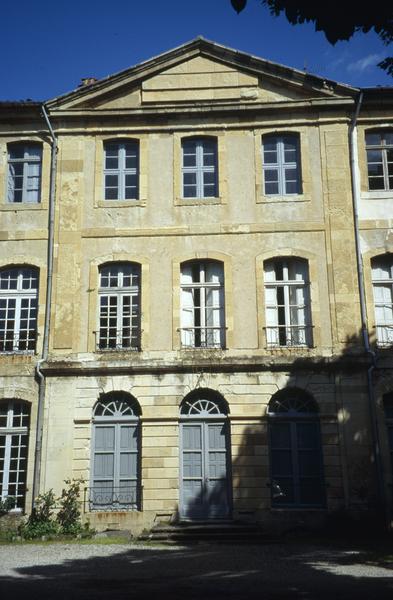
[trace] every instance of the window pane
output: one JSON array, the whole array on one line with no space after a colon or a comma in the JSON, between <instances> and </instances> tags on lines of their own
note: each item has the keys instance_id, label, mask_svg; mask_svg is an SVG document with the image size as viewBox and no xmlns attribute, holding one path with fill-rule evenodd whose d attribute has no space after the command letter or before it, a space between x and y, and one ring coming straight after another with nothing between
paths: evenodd
<instances>
[{"instance_id":1,"label":"window pane","mask_svg":"<svg viewBox=\"0 0 393 600\"><path fill-rule=\"evenodd\" d=\"M105 166L106 169L118 169L118 158L106 157Z\"/></svg>"},{"instance_id":2,"label":"window pane","mask_svg":"<svg viewBox=\"0 0 393 600\"><path fill-rule=\"evenodd\" d=\"M373 177L369 178L369 189L372 190L383 190L385 189L384 178L382 177Z\"/></svg>"},{"instance_id":3,"label":"window pane","mask_svg":"<svg viewBox=\"0 0 393 600\"><path fill-rule=\"evenodd\" d=\"M374 146L378 146L381 145L382 141L381 133L377 132L373 132L375 133L366 133L366 145Z\"/></svg>"},{"instance_id":4,"label":"window pane","mask_svg":"<svg viewBox=\"0 0 393 600\"><path fill-rule=\"evenodd\" d=\"M275 151L267 151L265 148L264 153L264 163L267 164L276 164L278 163L277 152Z\"/></svg>"}]
</instances>

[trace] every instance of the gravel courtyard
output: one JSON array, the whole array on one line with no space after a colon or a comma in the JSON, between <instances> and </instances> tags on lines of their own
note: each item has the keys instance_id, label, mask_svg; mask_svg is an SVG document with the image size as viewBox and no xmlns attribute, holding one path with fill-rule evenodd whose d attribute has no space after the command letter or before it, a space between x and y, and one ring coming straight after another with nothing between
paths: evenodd
<instances>
[{"instance_id":1,"label":"gravel courtyard","mask_svg":"<svg viewBox=\"0 0 393 600\"><path fill-rule=\"evenodd\" d=\"M109 598L117 599L168 598L172 600L212 599L278 599L285 598L318 600L381 599L393 599L393 572L389 565L383 567L367 564L365 553L350 546L325 546L314 544L296 544L292 542L260 545L228 545L198 544L186 547L154 547L126 544L98 545L66 544L0 545L0 598L25 598L29 600L47 598L75 600Z\"/></svg>"}]
</instances>

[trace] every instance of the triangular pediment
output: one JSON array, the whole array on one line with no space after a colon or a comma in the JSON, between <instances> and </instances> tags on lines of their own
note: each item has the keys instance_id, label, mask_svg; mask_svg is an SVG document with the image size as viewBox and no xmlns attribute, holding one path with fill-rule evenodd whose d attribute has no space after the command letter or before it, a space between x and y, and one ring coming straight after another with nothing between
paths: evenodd
<instances>
[{"instance_id":1,"label":"triangular pediment","mask_svg":"<svg viewBox=\"0 0 393 600\"><path fill-rule=\"evenodd\" d=\"M202 39L198 39L179 48L161 55L137 66L87 86L82 86L73 92L48 103L49 108L68 109L78 109L119 110L168 105L181 105L201 102L218 103L269 103L306 100L310 98L323 98L352 95L355 90L308 74L222 47Z\"/></svg>"}]
</instances>

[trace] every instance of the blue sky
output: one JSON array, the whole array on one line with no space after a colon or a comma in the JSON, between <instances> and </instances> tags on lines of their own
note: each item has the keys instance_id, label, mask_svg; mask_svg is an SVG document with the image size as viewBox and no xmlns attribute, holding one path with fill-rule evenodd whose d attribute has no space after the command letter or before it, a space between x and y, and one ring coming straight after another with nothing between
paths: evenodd
<instances>
[{"instance_id":1,"label":"blue sky","mask_svg":"<svg viewBox=\"0 0 393 600\"><path fill-rule=\"evenodd\" d=\"M7 100L46 100L71 90L78 86L82 77L105 77L184 43L200 35L224 45L293 67L356 86L393 85L393 79L376 67L376 63L393 50L385 47L375 34L356 34L352 40L331 46L322 33L315 32L313 25L290 26L283 17L275 18L256 0L248 0L248 7L239 15L234 12L228 0L37 0L8 1L2 5L1 16L2 59L0 63L0 100Z\"/></svg>"}]
</instances>

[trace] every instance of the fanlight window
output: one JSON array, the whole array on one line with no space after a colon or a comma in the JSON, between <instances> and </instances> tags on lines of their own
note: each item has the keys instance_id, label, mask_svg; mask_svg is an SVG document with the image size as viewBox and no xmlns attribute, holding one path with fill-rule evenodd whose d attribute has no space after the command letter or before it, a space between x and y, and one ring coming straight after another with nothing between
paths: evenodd
<instances>
[{"instance_id":1,"label":"fanlight window","mask_svg":"<svg viewBox=\"0 0 393 600\"><path fill-rule=\"evenodd\" d=\"M271 400L268 407L268 415L275 415L277 414L290 416L305 415L313 415L317 416L318 410L318 406L313 398L302 390L295 389L291 390L287 389L274 395Z\"/></svg>"},{"instance_id":2,"label":"fanlight window","mask_svg":"<svg viewBox=\"0 0 393 600\"><path fill-rule=\"evenodd\" d=\"M138 509L140 502L140 429L139 422L140 408L135 398L120 392L115 392L101 397L95 407L93 415L94 429L93 435L94 443L92 477L92 483L89 497L90 509L95 510L133 510Z\"/></svg>"},{"instance_id":3,"label":"fanlight window","mask_svg":"<svg viewBox=\"0 0 393 600\"><path fill-rule=\"evenodd\" d=\"M193 392L185 397L182 403L180 411L181 416L198 417L204 417L227 416L228 412L228 408L224 399L219 395L209 390L204 391L199 389L197 393Z\"/></svg>"},{"instance_id":4,"label":"fanlight window","mask_svg":"<svg viewBox=\"0 0 393 600\"><path fill-rule=\"evenodd\" d=\"M271 400L268 407L271 480L271 497L273 506L285 506L289 508L314 507L322 507L325 503L324 483L318 408L314 399L308 394L302 390L289 388L277 393Z\"/></svg>"}]
</instances>

